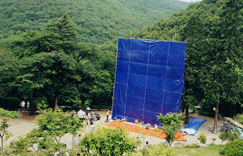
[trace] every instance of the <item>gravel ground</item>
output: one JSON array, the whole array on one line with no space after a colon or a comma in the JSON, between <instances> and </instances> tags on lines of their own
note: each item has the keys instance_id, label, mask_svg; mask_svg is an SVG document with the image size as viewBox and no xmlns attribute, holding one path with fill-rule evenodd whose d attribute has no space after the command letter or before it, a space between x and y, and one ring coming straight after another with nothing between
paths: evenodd
<instances>
[{"instance_id":1,"label":"gravel ground","mask_svg":"<svg viewBox=\"0 0 243 156\"><path fill-rule=\"evenodd\" d=\"M33 122L35 117L33 114L33 116L27 115L23 115L23 116L17 119L9 119L10 128L9 126L8 130L14 135L6 141L5 140L5 145L9 145L11 141L16 139L20 136L25 134L29 132L33 129L37 127L37 125ZM207 120L207 121L203 123L195 135L196 136L190 136L188 135L184 137L187 141L185 142L174 141L173 145L185 144L200 143L198 139L197 139L200 134L203 133L206 135L207 139L206 144L209 144L213 142L211 138L216 138L215 144L221 144L221 140L218 138L219 132L215 134L208 130L208 127L212 127L214 119L209 117L202 116L198 116L190 113L190 117L199 118L203 118ZM135 133L131 132L130 135L136 137L140 137L142 141L146 142L147 141L151 144L155 144L164 143L165 139L158 138L150 136L143 136L140 134ZM66 134L63 138L62 136L61 142L67 144L67 148L72 148L72 137L70 134ZM106 111L99 111L95 113L97 113L101 115L101 119L95 123L95 125L104 123L106 119ZM218 121L218 126L222 125L222 121Z\"/></svg>"}]
</instances>

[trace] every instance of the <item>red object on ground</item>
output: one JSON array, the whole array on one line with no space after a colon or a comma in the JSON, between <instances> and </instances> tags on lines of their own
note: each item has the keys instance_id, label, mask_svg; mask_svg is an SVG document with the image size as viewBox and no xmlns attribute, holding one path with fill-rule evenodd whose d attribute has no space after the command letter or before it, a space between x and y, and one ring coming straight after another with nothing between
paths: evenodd
<instances>
[{"instance_id":1,"label":"red object on ground","mask_svg":"<svg viewBox=\"0 0 243 156\"><path fill-rule=\"evenodd\" d=\"M163 138L163 139L166 138L166 134L161 130L163 129L156 129L158 130L151 129L147 129L143 126L138 125L134 123L125 122L121 122L121 120L114 120L114 121L103 123L103 125L112 127L117 128L119 126L124 129L128 130L128 131L137 133L145 135L154 136L154 137ZM176 132L176 135L174 140L177 141L186 141L183 137L187 135L187 134L184 133L180 133Z\"/></svg>"}]
</instances>

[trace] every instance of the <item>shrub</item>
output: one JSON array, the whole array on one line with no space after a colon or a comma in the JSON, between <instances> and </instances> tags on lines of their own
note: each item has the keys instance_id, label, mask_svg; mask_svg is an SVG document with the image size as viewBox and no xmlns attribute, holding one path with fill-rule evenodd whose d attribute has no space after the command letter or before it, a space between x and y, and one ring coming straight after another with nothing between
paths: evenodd
<instances>
[{"instance_id":1,"label":"shrub","mask_svg":"<svg viewBox=\"0 0 243 156\"><path fill-rule=\"evenodd\" d=\"M240 133L238 132L240 131L232 131L227 133L229 133L229 138L227 138L231 141L232 141L239 138Z\"/></svg>"},{"instance_id":2,"label":"shrub","mask_svg":"<svg viewBox=\"0 0 243 156\"><path fill-rule=\"evenodd\" d=\"M29 149L33 149L31 150L35 152L31 152L32 155L51 155L56 152L63 153L67 150L66 149L65 144L60 142L61 137L68 133L72 134L76 134L77 131L83 126L82 123L79 123L79 118L71 115L71 113L65 112L65 113L60 109L56 108L58 109L55 111L51 109L40 109L38 112L41 114L36 117L36 122L38 126L37 128L33 130L29 133L24 136L22 136L17 140L12 141L9 148L13 149L13 153L18 154L29 151L27 150ZM44 103L42 107L46 107ZM37 148L33 145L37 145Z\"/></svg>"},{"instance_id":3,"label":"shrub","mask_svg":"<svg viewBox=\"0 0 243 156\"><path fill-rule=\"evenodd\" d=\"M165 146L161 144L159 145L151 145L151 148L148 150L147 151L146 156L168 156L173 154L173 149L171 148L165 147Z\"/></svg>"},{"instance_id":4,"label":"shrub","mask_svg":"<svg viewBox=\"0 0 243 156\"><path fill-rule=\"evenodd\" d=\"M224 131L220 133L219 137L221 140L223 145L223 142L227 140L229 137L229 133Z\"/></svg>"},{"instance_id":5,"label":"shrub","mask_svg":"<svg viewBox=\"0 0 243 156\"><path fill-rule=\"evenodd\" d=\"M234 140L229 143L226 144L222 150L220 150L219 154L220 154L224 156L242 156L243 154L243 141L242 139L240 140Z\"/></svg>"},{"instance_id":6,"label":"shrub","mask_svg":"<svg viewBox=\"0 0 243 156\"><path fill-rule=\"evenodd\" d=\"M183 147L188 148L198 148L197 144L193 143L189 145L186 145Z\"/></svg>"},{"instance_id":7,"label":"shrub","mask_svg":"<svg viewBox=\"0 0 243 156\"><path fill-rule=\"evenodd\" d=\"M182 121L184 117L184 116L181 112L180 114L174 113L167 113L164 117L161 113L158 117L159 122L160 122L164 125L171 125L173 124L175 128L178 128L183 125L183 121Z\"/></svg>"},{"instance_id":8,"label":"shrub","mask_svg":"<svg viewBox=\"0 0 243 156\"><path fill-rule=\"evenodd\" d=\"M165 138L167 142L169 145L170 147L172 143L173 143L175 135L175 132L178 131L179 127L183 125L183 121L182 120L184 116L181 112L180 114L174 113L169 113L164 116L161 113L159 117L158 115L158 119L163 125L162 130L166 132L167 137Z\"/></svg>"},{"instance_id":9,"label":"shrub","mask_svg":"<svg viewBox=\"0 0 243 156\"><path fill-rule=\"evenodd\" d=\"M1 147L3 151L3 146L4 140L6 140L13 135L12 134L12 133L8 131L7 130L9 126L8 122L7 124L9 118L17 118L21 116L22 115L20 115L17 113L13 111L8 111L1 108L0 109L0 116L4 116L1 121L0 126L0 131Z\"/></svg>"},{"instance_id":10,"label":"shrub","mask_svg":"<svg viewBox=\"0 0 243 156\"><path fill-rule=\"evenodd\" d=\"M198 139L200 142L201 143L205 144L207 139L204 133L203 133L199 135Z\"/></svg>"},{"instance_id":11,"label":"shrub","mask_svg":"<svg viewBox=\"0 0 243 156\"><path fill-rule=\"evenodd\" d=\"M43 155L51 155L56 152L58 151L61 153L65 152L66 148L64 143L58 142L48 134L49 133L45 131L41 132L36 129L34 129L29 133L24 136L19 137L19 139L17 140L13 140L10 144L10 148L14 150L13 151L12 153L17 154L22 154L24 155L29 152L29 148L30 149L34 152L31 152L32 155L38 154ZM37 146L37 148L35 147L34 146L35 143Z\"/></svg>"},{"instance_id":12,"label":"shrub","mask_svg":"<svg viewBox=\"0 0 243 156\"><path fill-rule=\"evenodd\" d=\"M91 153L95 155L105 155L120 156L126 153L126 154L130 154L135 151L135 150L141 142L137 139L129 137L129 133L121 128L119 126L117 129L104 127L97 127L95 131L90 131L86 133L78 145L80 148L81 146L81 152L83 152L85 156L86 155L91 155Z\"/></svg>"},{"instance_id":13,"label":"shrub","mask_svg":"<svg viewBox=\"0 0 243 156\"><path fill-rule=\"evenodd\" d=\"M238 114L234 117L234 121L235 120L241 123L242 125L243 123L243 114Z\"/></svg>"}]
</instances>

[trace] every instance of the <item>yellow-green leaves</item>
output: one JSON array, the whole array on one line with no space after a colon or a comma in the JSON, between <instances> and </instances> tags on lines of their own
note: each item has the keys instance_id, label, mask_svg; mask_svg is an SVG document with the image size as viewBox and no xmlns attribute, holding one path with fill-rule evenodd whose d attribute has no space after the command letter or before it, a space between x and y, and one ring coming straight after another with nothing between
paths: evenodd
<instances>
[{"instance_id":1,"label":"yellow-green leaves","mask_svg":"<svg viewBox=\"0 0 243 156\"><path fill-rule=\"evenodd\" d=\"M108 155L119 156L124 154L124 153L128 154L134 151L137 146L139 145L139 141L137 139L131 138L129 137L129 133L121 128L118 127L117 129L104 127L96 127L98 128L93 131L87 132L84 137L81 141L79 145L83 150L84 148L84 154L88 155L92 153L92 154L99 155Z\"/></svg>"}]
</instances>

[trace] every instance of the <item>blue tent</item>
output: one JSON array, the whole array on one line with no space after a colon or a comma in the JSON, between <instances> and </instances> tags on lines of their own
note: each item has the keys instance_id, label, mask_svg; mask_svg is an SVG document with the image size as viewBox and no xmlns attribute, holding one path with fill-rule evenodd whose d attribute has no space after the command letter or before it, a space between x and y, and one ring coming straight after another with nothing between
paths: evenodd
<instances>
[{"instance_id":1,"label":"blue tent","mask_svg":"<svg viewBox=\"0 0 243 156\"><path fill-rule=\"evenodd\" d=\"M176 42L129 39L118 38L118 44L117 59L115 83L113 100L112 119L121 119L126 118L127 121L133 122L137 120L141 122L160 125L160 124L157 120L157 116L161 113L164 115L170 112L180 113L181 97L183 91L184 83L185 57L186 57L186 43Z\"/></svg>"}]
</instances>

